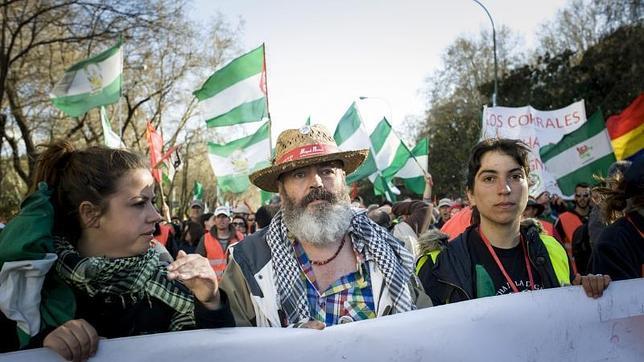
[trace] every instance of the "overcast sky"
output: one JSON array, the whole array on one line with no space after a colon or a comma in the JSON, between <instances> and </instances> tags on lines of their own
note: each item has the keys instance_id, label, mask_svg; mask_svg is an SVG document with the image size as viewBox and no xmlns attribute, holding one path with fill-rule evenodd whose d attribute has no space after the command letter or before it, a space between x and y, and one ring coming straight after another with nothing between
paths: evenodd
<instances>
[{"instance_id":1,"label":"overcast sky","mask_svg":"<svg viewBox=\"0 0 644 362\"><path fill-rule=\"evenodd\" d=\"M471 0L398 0L394 1L366 0L287 1L283 0L198 0L193 4L192 15L197 21L206 21L218 11L234 22L240 16L245 22L240 49L247 52L265 42L270 113L273 121L273 140L283 129L301 126L310 115L313 122L327 125L332 131L347 108L358 96L373 97L359 103L370 129L382 115L389 117L396 128L407 115L422 115L425 107L421 91L426 76L440 65L440 53L460 34L476 34L482 29L490 29L490 22L482 8ZM561 0L482 0L492 15L497 29L503 24L523 36L526 48L533 48L536 31L543 22L552 18L566 2Z\"/></svg>"}]
</instances>

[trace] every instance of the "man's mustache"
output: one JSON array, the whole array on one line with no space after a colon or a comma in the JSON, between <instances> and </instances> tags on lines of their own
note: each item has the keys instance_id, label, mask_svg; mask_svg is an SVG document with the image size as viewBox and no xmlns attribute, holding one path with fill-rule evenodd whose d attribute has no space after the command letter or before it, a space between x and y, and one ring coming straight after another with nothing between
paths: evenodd
<instances>
[{"instance_id":1,"label":"man's mustache","mask_svg":"<svg viewBox=\"0 0 644 362\"><path fill-rule=\"evenodd\" d=\"M322 188L315 188L304 197L300 203L302 207L306 207L310 203L317 200L327 201L330 203L335 204L337 201L337 197L333 193L326 190Z\"/></svg>"}]
</instances>

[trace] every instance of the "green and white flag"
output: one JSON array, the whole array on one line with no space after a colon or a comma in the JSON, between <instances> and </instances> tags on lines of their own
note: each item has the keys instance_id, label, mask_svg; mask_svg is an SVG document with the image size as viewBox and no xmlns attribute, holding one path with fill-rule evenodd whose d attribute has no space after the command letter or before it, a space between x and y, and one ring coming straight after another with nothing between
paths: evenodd
<instances>
[{"instance_id":1,"label":"green and white flag","mask_svg":"<svg viewBox=\"0 0 644 362\"><path fill-rule=\"evenodd\" d=\"M360 114L354 101L345 113L337 125L333 136L340 150L346 151L371 148L371 144L368 133L365 129ZM347 175L346 179L347 185L368 177L377 171L376 163L371 151L363 164L351 174Z\"/></svg>"},{"instance_id":2,"label":"green and white flag","mask_svg":"<svg viewBox=\"0 0 644 362\"><path fill-rule=\"evenodd\" d=\"M193 200L196 200L203 201L203 185L199 182L195 180L194 182L193 189Z\"/></svg>"},{"instance_id":3,"label":"green and white flag","mask_svg":"<svg viewBox=\"0 0 644 362\"><path fill-rule=\"evenodd\" d=\"M99 106L117 103L121 95L123 59L122 42L120 38L115 46L99 54L78 63L67 69L63 77L56 85L51 92L50 97L54 106L70 116L75 117L81 116L91 109Z\"/></svg>"},{"instance_id":4,"label":"green and white flag","mask_svg":"<svg viewBox=\"0 0 644 362\"><path fill-rule=\"evenodd\" d=\"M119 136L113 130L111 124L109 120L104 106L100 106L100 115L104 138L104 142L107 147L114 148L126 148L125 145Z\"/></svg>"},{"instance_id":5,"label":"green and white flag","mask_svg":"<svg viewBox=\"0 0 644 362\"><path fill-rule=\"evenodd\" d=\"M575 193L575 184L582 182L589 183L593 181L593 175L599 175L606 176L609 166L616 160L605 124L601 112L597 110L581 127L567 135L559 143L542 146L540 150L540 155L546 169L557 181L559 187L564 195L571 196Z\"/></svg>"},{"instance_id":6,"label":"green and white flag","mask_svg":"<svg viewBox=\"0 0 644 362\"><path fill-rule=\"evenodd\" d=\"M395 133L388 121L384 118L378 123L374 130L369 136L363 125L362 118L354 102L347 111L338 124L333 137L341 150L351 150L369 148L370 152L364 163L354 172L346 177L346 183L352 183L367 177L374 185L374 194L379 195L384 195L391 200L395 200L395 196L401 192L391 183L394 177L403 178L408 189L422 195L425 186L424 175L427 166L427 141L423 140L411 152ZM420 176L420 186L416 185ZM412 155L418 156L415 161Z\"/></svg>"},{"instance_id":7,"label":"green and white flag","mask_svg":"<svg viewBox=\"0 0 644 362\"><path fill-rule=\"evenodd\" d=\"M406 161L403 167L396 172L395 177L403 180L406 189L418 194L422 195L426 186L425 175L427 173L428 159L428 142L427 138L422 138L411 151L411 154L415 157L409 157Z\"/></svg>"},{"instance_id":8,"label":"green and white flag","mask_svg":"<svg viewBox=\"0 0 644 362\"><path fill-rule=\"evenodd\" d=\"M256 170L270 165L269 156L270 152L269 137L269 122L266 122L252 135L235 140L225 144L208 143L208 150L210 163L217 178L217 182L221 191L225 192L240 193L246 191L250 185L248 175Z\"/></svg>"},{"instance_id":9,"label":"green and white flag","mask_svg":"<svg viewBox=\"0 0 644 362\"><path fill-rule=\"evenodd\" d=\"M229 126L244 123L260 121L267 115L266 78L264 51L263 45L235 59L209 77L199 90L192 92L199 101L199 105L202 116L209 127Z\"/></svg>"}]
</instances>

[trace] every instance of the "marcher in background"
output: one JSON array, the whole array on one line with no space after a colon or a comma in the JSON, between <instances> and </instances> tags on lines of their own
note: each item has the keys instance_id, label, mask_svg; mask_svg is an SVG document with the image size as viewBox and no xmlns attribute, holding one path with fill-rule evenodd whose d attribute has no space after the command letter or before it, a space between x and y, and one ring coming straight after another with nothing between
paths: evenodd
<instances>
[{"instance_id":1,"label":"marcher in background","mask_svg":"<svg viewBox=\"0 0 644 362\"><path fill-rule=\"evenodd\" d=\"M188 212L189 219L194 222L199 223L201 222L201 217L205 211L204 208L203 202L199 200L193 200L190 205Z\"/></svg>"},{"instance_id":2,"label":"marcher in background","mask_svg":"<svg viewBox=\"0 0 644 362\"><path fill-rule=\"evenodd\" d=\"M247 227L247 234L251 234L257 231L256 216L256 214L251 212L247 217L246 219Z\"/></svg>"},{"instance_id":3,"label":"marcher in background","mask_svg":"<svg viewBox=\"0 0 644 362\"><path fill-rule=\"evenodd\" d=\"M449 238L449 236L437 229L432 229L421 234L418 239L419 255L420 255L416 260L415 272L421 281L422 282L428 282L431 278L431 274L434 266L439 254L447 245ZM429 285L427 284L423 284L424 291L428 291Z\"/></svg>"},{"instance_id":4,"label":"marcher in background","mask_svg":"<svg viewBox=\"0 0 644 362\"><path fill-rule=\"evenodd\" d=\"M243 239L244 235L231 225L231 213L229 207L221 206L216 208L214 213L215 221L215 225L208 232L204 233L199 242L195 251L198 254L206 257L209 261L212 268L216 273L220 280L226 267L229 253L229 247L237 243Z\"/></svg>"},{"instance_id":5,"label":"marcher in background","mask_svg":"<svg viewBox=\"0 0 644 362\"><path fill-rule=\"evenodd\" d=\"M521 225L521 217L528 201L529 147L520 141L507 139L488 139L480 142L472 149L468 163L467 188L468 197L473 208L473 224L454 240L440 253L429 280L423 280L423 284L428 286L427 291L436 305L471 299L537 289L558 287L570 284L583 285L586 295L598 298L611 280L608 276L573 276L565 250L554 238L538 232L534 225Z\"/></svg>"},{"instance_id":6,"label":"marcher in background","mask_svg":"<svg viewBox=\"0 0 644 362\"><path fill-rule=\"evenodd\" d=\"M257 228L256 233L268 226L279 208L274 205L264 205L257 209L256 215L255 213Z\"/></svg>"},{"instance_id":7,"label":"marcher in background","mask_svg":"<svg viewBox=\"0 0 644 362\"><path fill-rule=\"evenodd\" d=\"M438 210L440 215L438 221L434 225L435 228L440 229L451 217L451 211L452 201L448 198L444 198L439 200L438 206Z\"/></svg>"},{"instance_id":8,"label":"marcher in background","mask_svg":"<svg viewBox=\"0 0 644 362\"><path fill-rule=\"evenodd\" d=\"M575 188L574 202L575 206L574 209L560 213L559 217L555 223L555 228L572 262L573 271L576 273L579 268L585 269L585 264L582 259L577 266L573 248L573 244L582 245L584 240L575 242L574 237L575 232L581 227L587 224L591 208L591 191L590 186L586 183L578 183ZM578 238L582 238L587 232L578 233Z\"/></svg>"},{"instance_id":9,"label":"marcher in background","mask_svg":"<svg viewBox=\"0 0 644 362\"><path fill-rule=\"evenodd\" d=\"M383 210L380 209L376 207L376 208L370 211L368 211L367 216L373 221L380 226L386 230L390 230L391 225L391 221L388 214Z\"/></svg>"},{"instance_id":10,"label":"marcher in background","mask_svg":"<svg viewBox=\"0 0 644 362\"><path fill-rule=\"evenodd\" d=\"M618 185L623 178L625 173L631 165L631 161L625 160L615 161L609 168L606 179L604 181L604 186L600 186L593 190L593 196L598 196L598 200L594 203L599 207L593 207L590 213L588 225L589 242L593 250L601 234L607 225L606 218L602 214L605 205L601 205L606 194L604 189L609 188L613 190L617 190ZM618 218L612 218L611 223Z\"/></svg>"},{"instance_id":11,"label":"marcher in background","mask_svg":"<svg viewBox=\"0 0 644 362\"><path fill-rule=\"evenodd\" d=\"M628 169L622 178L620 173L616 173L608 183L615 186L601 188L597 190L604 198L601 204L602 212L608 225L601 234L593 250L592 263L592 269L594 273L608 274L615 280L644 277L644 158L638 158Z\"/></svg>"},{"instance_id":12,"label":"marcher in background","mask_svg":"<svg viewBox=\"0 0 644 362\"><path fill-rule=\"evenodd\" d=\"M206 212L208 213L204 213L201 217L201 225L204 231L204 232L208 232L215 224L215 215L210 212Z\"/></svg>"},{"instance_id":13,"label":"marcher in background","mask_svg":"<svg viewBox=\"0 0 644 362\"><path fill-rule=\"evenodd\" d=\"M247 234L247 227L246 220L241 216L234 216L232 219L231 225L235 228L236 231L240 233L244 236Z\"/></svg>"},{"instance_id":14,"label":"marcher in background","mask_svg":"<svg viewBox=\"0 0 644 362\"><path fill-rule=\"evenodd\" d=\"M320 125L283 131L277 139L275 155L271 166L250 174L251 182L262 189L271 192L279 192L282 199L282 208L274 217L268 227L248 237L232 249L231 260L222 280L222 288L231 295L231 306L237 322L240 326L303 327L321 329L327 326L408 311L431 304L426 295L416 287L411 254L385 230L371 221L364 212L351 208L348 189L345 183L346 174L353 172L366 158L368 150L340 151L328 130Z\"/></svg>"},{"instance_id":15,"label":"marcher in background","mask_svg":"<svg viewBox=\"0 0 644 362\"><path fill-rule=\"evenodd\" d=\"M203 257L182 253L167 268L161 263L158 251L152 245L154 225L162 220L154 205L154 180L148 167L148 159L127 150L97 146L77 151L68 141L59 141L48 145L37 161L30 195L23 206L27 209L7 225L0 238L0 259L3 263L3 272L14 273L14 290L3 296L2 315L3 321L12 317L40 319L29 321L42 328L28 331L27 346L50 348L68 360L86 360L96 352L100 337L113 338L208 327L235 326L225 294L219 292L216 277ZM27 267L38 263L47 271L50 266L49 278L39 274L45 281L42 291L28 290L27 277L31 280L39 275ZM32 248L56 254L37 260L14 259ZM15 323L12 331L2 330L3 339L18 342ZM11 271L4 268L10 260L23 262ZM40 297L40 305L33 306L34 296Z\"/></svg>"},{"instance_id":16,"label":"marcher in background","mask_svg":"<svg viewBox=\"0 0 644 362\"><path fill-rule=\"evenodd\" d=\"M183 224L183 229L179 238L175 238L172 243L166 247L173 258L177 257L180 250L188 254L192 254L196 253L197 245L204 234L204 230L201 224L190 221L188 221Z\"/></svg>"},{"instance_id":17,"label":"marcher in background","mask_svg":"<svg viewBox=\"0 0 644 362\"><path fill-rule=\"evenodd\" d=\"M431 210L432 205L424 201L417 201L402 201L394 204L392 211L399 221L393 228L393 236L404 243L405 247L410 251L415 258L418 256L418 250L417 239L419 234L429 229L429 225L433 225L433 215Z\"/></svg>"},{"instance_id":18,"label":"marcher in background","mask_svg":"<svg viewBox=\"0 0 644 362\"><path fill-rule=\"evenodd\" d=\"M546 220L540 218L545 209L545 207L541 204L531 197L529 197L526 207L522 215L523 219L534 219L539 222L540 225L544 232L548 235L555 237L554 225L550 222Z\"/></svg>"},{"instance_id":19,"label":"marcher in background","mask_svg":"<svg viewBox=\"0 0 644 362\"><path fill-rule=\"evenodd\" d=\"M248 216L251 212L249 208L244 204L240 204L238 205L232 209L232 217L240 217L246 220Z\"/></svg>"}]
</instances>

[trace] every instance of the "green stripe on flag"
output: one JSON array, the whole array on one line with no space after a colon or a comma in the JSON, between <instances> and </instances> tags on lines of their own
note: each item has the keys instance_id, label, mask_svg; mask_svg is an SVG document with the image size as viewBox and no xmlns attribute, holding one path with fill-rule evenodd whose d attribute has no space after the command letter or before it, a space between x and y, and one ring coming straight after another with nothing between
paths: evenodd
<instances>
[{"instance_id":1,"label":"green stripe on flag","mask_svg":"<svg viewBox=\"0 0 644 362\"><path fill-rule=\"evenodd\" d=\"M342 117L338 124L333 137L339 147L347 140L360 128L361 122L360 117L357 111L356 106L354 102L345 113Z\"/></svg>"},{"instance_id":2,"label":"green stripe on flag","mask_svg":"<svg viewBox=\"0 0 644 362\"><path fill-rule=\"evenodd\" d=\"M264 97L253 101L242 104L228 112L223 114L220 116L207 120L206 121L209 128L213 127L228 126L237 124L255 122L262 119L266 114L266 98Z\"/></svg>"},{"instance_id":3,"label":"green stripe on flag","mask_svg":"<svg viewBox=\"0 0 644 362\"><path fill-rule=\"evenodd\" d=\"M268 138L269 132L269 122L265 122L254 134L241 138L225 144L218 144L210 142L208 144L208 152L222 157L228 157L236 150L250 147L250 146L265 140Z\"/></svg>"},{"instance_id":4,"label":"green stripe on flag","mask_svg":"<svg viewBox=\"0 0 644 362\"><path fill-rule=\"evenodd\" d=\"M373 149L376 154L380 153L388 137L392 130L387 120L383 118L378 124L370 136L371 144L372 142Z\"/></svg>"},{"instance_id":5,"label":"green stripe on flag","mask_svg":"<svg viewBox=\"0 0 644 362\"><path fill-rule=\"evenodd\" d=\"M598 111L589 117L586 123L576 130L565 136L559 143L542 146L540 152L541 160L545 162L568 149L592 137L606 129L601 111Z\"/></svg>"},{"instance_id":6,"label":"green stripe on flag","mask_svg":"<svg viewBox=\"0 0 644 362\"><path fill-rule=\"evenodd\" d=\"M557 183L563 194L568 196L574 194L576 184L583 182L592 184L595 182L594 175L605 177L607 175L607 171L611 164L615 162L616 160L614 153L610 153L596 160L591 164L585 167L581 167L576 171L565 176L557 179Z\"/></svg>"},{"instance_id":7,"label":"green stripe on flag","mask_svg":"<svg viewBox=\"0 0 644 362\"><path fill-rule=\"evenodd\" d=\"M235 59L221 69L217 71L210 77L206 81L199 90L192 92L200 101L211 97L238 82L262 72L264 61L264 47L263 45Z\"/></svg>"},{"instance_id":8,"label":"green stripe on flag","mask_svg":"<svg viewBox=\"0 0 644 362\"><path fill-rule=\"evenodd\" d=\"M90 109L100 106L118 102L120 96L122 81L122 75L120 75L111 83L96 93L90 93L78 94L70 96L62 96L51 99L53 105L73 118L83 115Z\"/></svg>"},{"instance_id":9,"label":"green stripe on flag","mask_svg":"<svg viewBox=\"0 0 644 362\"><path fill-rule=\"evenodd\" d=\"M371 150L366 159L361 166L360 166L351 174L347 175L346 179L346 183L349 184L368 177L378 170L373 156Z\"/></svg>"}]
</instances>

